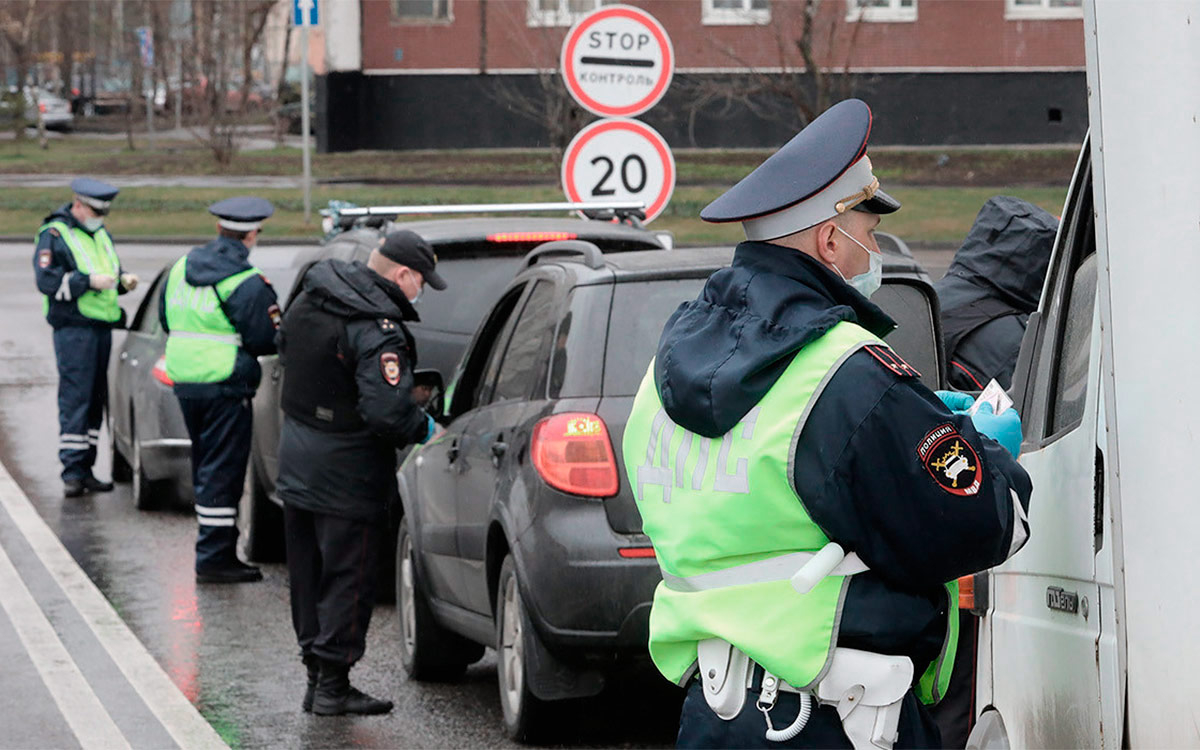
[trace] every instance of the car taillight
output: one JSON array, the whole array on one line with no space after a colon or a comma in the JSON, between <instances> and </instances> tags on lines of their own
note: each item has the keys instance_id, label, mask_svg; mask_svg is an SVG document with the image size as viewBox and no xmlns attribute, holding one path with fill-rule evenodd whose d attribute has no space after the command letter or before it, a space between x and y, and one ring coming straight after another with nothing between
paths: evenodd
<instances>
[{"instance_id":1,"label":"car taillight","mask_svg":"<svg viewBox=\"0 0 1200 750\"><path fill-rule=\"evenodd\" d=\"M598 415L585 413L562 413L542 420L534 427L531 444L531 454L533 465L543 480L550 486L567 493L590 497L610 497L618 493L619 485L616 461L606 425Z\"/></svg>"},{"instance_id":2,"label":"car taillight","mask_svg":"<svg viewBox=\"0 0 1200 750\"><path fill-rule=\"evenodd\" d=\"M620 557L627 558L652 558L656 557L656 553L653 547L625 547L617 549Z\"/></svg>"},{"instance_id":3,"label":"car taillight","mask_svg":"<svg viewBox=\"0 0 1200 750\"><path fill-rule=\"evenodd\" d=\"M563 240L572 240L577 238L577 234L570 232L559 232L548 231L544 232L509 232L492 234L487 236L487 241L495 243L524 242L543 242Z\"/></svg>"},{"instance_id":4,"label":"car taillight","mask_svg":"<svg viewBox=\"0 0 1200 750\"><path fill-rule=\"evenodd\" d=\"M166 366L165 355L159 358L152 369L152 376L161 383L168 386L173 386L174 383L167 373Z\"/></svg>"}]
</instances>

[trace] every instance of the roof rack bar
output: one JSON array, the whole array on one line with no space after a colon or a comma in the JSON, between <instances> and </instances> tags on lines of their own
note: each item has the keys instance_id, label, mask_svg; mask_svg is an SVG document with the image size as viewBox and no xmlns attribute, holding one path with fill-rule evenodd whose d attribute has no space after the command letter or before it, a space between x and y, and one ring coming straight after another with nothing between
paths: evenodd
<instances>
[{"instance_id":1,"label":"roof rack bar","mask_svg":"<svg viewBox=\"0 0 1200 750\"><path fill-rule=\"evenodd\" d=\"M375 206L331 210L326 208L320 212L324 215L338 215L347 217L380 215L389 216L420 214L508 213L554 212L563 211L600 211L605 210L622 211L643 210L646 203L639 201L625 201L623 202L556 202L534 203L443 205Z\"/></svg>"}]
</instances>

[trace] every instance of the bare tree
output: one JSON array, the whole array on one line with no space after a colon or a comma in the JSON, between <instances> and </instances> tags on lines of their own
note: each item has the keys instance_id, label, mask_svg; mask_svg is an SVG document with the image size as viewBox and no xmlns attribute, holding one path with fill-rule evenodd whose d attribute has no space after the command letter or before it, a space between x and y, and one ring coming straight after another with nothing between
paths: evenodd
<instances>
[{"instance_id":1,"label":"bare tree","mask_svg":"<svg viewBox=\"0 0 1200 750\"><path fill-rule=\"evenodd\" d=\"M26 84L33 55L34 32L39 16L38 0L1 0L0 5L0 30L14 57L18 84L18 90L12 101L14 116L14 135L18 140L23 139L26 125L25 98L22 90Z\"/></svg>"},{"instance_id":2,"label":"bare tree","mask_svg":"<svg viewBox=\"0 0 1200 750\"><path fill-rule=\"evenodd\" d=\"M833 53L838 36L843 29L838 11L823 27L818 16L820 0L784 0L770 3L772 22L759 28L762 43L753 49L771 49L772 63L770 67L755 64L743 51L708 39L708 45L719 55L746 72L720 78L710 77L686 79L676 84L688 103L683 113L688 119L689 139L695 144L695 123L701 112L710 111L721 117L740 109L749 111L759 118L780 123L795 131L802 128L835 102L851 96L862 83L850 70L850 61L862 23L852 23L845 56L840 66L822 66L821 61Z\"/></svg>"},{"instance_id":3,"label":"bare tree","mask_svg":"<svg viewBox=\"0 0 1200 750\"><path fill-rule=\"evenodd\" d=\"M218 164L225 166L231 163L238 150L238 131L243 122L253 82L252 67L255 48L260 44L269 13L278 0L194 0L193 45L204 82L206 128L203 132L193 128L192 134L209 148ZM240 99L235 106L230 100L230 85L233 80L231 60L236 49L241 65Z\"/></svg>"},{"instance_id":4,"label":"bare tree","mask_svg":"<svg viewBox=\"0 0 1200 750\"><path fill-rule=\"evenodd\" d=\"M489 79L489 86L485 87L486 95L512 113L545 128L551 150L551 160L558 162L571 139L591 117L571 96L564 85L558 69L561 44L561 30L541 27L532 42L524 45L523 57L531 62L536 71L533 87L519 84L514 76L496 76ZM506 36L512 44L525 39L525 35L514 29Z\"/></svg>"}]
</instances>

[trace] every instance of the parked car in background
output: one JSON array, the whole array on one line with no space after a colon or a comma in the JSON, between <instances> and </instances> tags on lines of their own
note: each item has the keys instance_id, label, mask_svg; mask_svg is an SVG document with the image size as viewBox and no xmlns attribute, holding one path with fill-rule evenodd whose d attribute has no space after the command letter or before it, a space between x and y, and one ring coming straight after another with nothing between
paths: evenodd
<instances>
[{"instance_id":1,"label":"parked car in background","mask_svg":"<svg viewBox=\"0 0 1200 750\"><path fill-rule=\"evenodd\" d=\"M670 235L611 221L572 218L506 217L436 219L397 223L378 217L338 218L339 231L334 232L324 244L296 257L292 270L294 276L309 264L327 258L364 262L386 233L400 227L419 233L432 245L439 258L438 270L450 287L445 292L426 291L417 307L422 321L407 324L415 339L419 367L445 374L452 372L477 325L521 265L523 256L536 246L553 239L584 239L611 253L641 250L661 250L670 245ZM239 517L246 554L251 560L266 561L283 559L282 505L274 493L278 470L278 442L281 426L280 389L284 371L276 356L260 357L264 379L254 399L254 433L247 495Z\"/></svg>"},{"instance_id":2,"label":"parked car in background","mask_svg":"<svg viewBox=\"0 0 1200 750\"><path fill-rule=\"evenodd\" d=\"M44 90L27 87L18 95L16 87L11 87L3 98L0 98L0 120L9 123L16 117L16 97L23 96L24 103L23 116L28 127L36 126L39 113L46 128L52 130L70 130L74 124L74 116L69 101L57 95Z\"/></svg>"},{"instance_id":3,"label":"parked car in background","mask_svg":"<svg viewBox=\"0 0 1200 750\"><path fill-rule=\"evenodd\" d=\"M172 262L163 268L153 280L131 320L127 334L111 361L109 377L109 430L112 441L113 480L132 483L131 492L137 509L150 509L167 503L192 503L191 444L165 365L166 334L159 321L159 302ZM290 288L292 279L291 251L266 247L253 249L250 260L265 272L282 299Z\"/></svg>"}]
</instances>

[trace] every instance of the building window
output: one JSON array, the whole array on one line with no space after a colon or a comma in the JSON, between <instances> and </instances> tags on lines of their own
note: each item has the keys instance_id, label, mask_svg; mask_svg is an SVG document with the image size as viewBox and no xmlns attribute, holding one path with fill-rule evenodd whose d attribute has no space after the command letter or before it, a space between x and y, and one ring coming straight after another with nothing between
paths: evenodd
<instances>
[{"instance_id":1,"label":"building window","mask_svg":"<svg viewBox=\"0 0 1200 750\"><path fill-rule=\"evenodd\" d=\"M1009 20L1030 20L1077 19L1082 18L1082 0L1006 0L1005 18Z\"/></svg>"},{"instance_id":2,"label":"building window","mask_svg":"<svg viewBox=\"0 0 1200 750\"><path fill-rule=\"evenodd\" d=\"M769 0L703 0L702 9L702 23L706 25L759 25L768 23L770 19Z\"/></svg>"},{"instance_id":3,"label":"building window","mask_svg":"<svg viewBox=\"0 0 1200 750\"><path fill-rule=\"evenodd\" d=\"M622 0L529 0L527 21L529 26L569 26L573 24L586 14L605 4L616 4Z\"/></svg>"},{"instance_id":4,"label":"building window","mask_svg":"<svg viewBox=\"0 0 1200 750\"><path fill-rule=\"evenodd\" d=\"M451 20L450 9L450 0L390 0L393 18L405 22L442 22Z\"/></svg>"},{"instance_id":5,"label":"building window","mask_svg":"<svg viewBox=\"0 0 1200 750\"><path fill-rule=\"evenodd\" d=\"M915 22L917 18L917 5L916 0L846 0L847 6L846 22Z\"/></svg>"}]
</instances>

